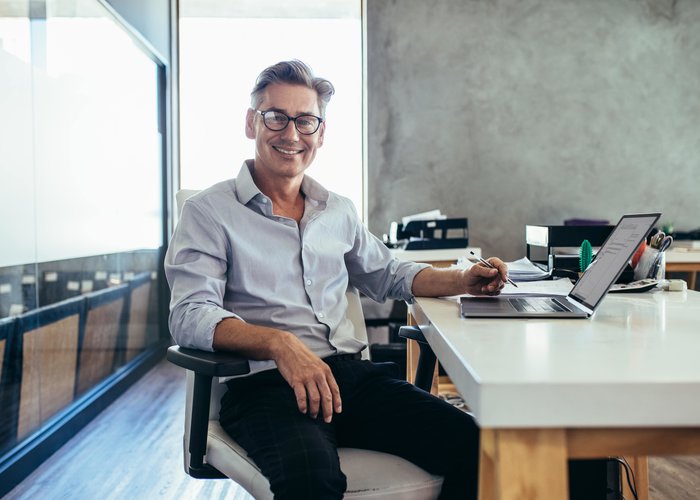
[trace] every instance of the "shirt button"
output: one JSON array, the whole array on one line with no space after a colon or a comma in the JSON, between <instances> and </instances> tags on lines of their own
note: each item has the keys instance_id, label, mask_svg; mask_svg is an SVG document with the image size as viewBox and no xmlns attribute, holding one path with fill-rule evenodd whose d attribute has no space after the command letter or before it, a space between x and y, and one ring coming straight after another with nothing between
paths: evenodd
<instances>
[{"instance_id":1,"label":"shirt button","mask_svg":"<svg viewBox=\"0 0 700 500\"><path fill-rule=\"evenodd\" d=\"M263 204L264 203L268 203L268 199L264 197L262 199Z\"/></svg>"},{"instance_id":2,"label":"shirt button","mask_svg":"<svg viewBox=\"0 0 700 500\"><path fill-rule=\"evenodd\" d=\"M306 283L307 285L311 285L312 284L312 280L308 279L307 279Z\"/></svg>"},{"instance_id":3,"label":"shirt button","mask_svg":"<svg viewBox=\"0 0 700 500\"><path fill-rule=\"evenodd\" d=\"M319 319L320 318L324 318L324 313L320 312L318 314Z\"/></svg>"}]
</instances>

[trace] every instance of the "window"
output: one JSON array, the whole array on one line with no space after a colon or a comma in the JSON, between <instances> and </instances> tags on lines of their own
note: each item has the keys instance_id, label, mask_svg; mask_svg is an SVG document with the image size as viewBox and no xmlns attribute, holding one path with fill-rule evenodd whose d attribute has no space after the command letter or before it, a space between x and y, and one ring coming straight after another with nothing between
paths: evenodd
<instances>
[{"instance_id":1,"label":"window","mask_svg":"<svg viewBox=\"0 0 700 500\"><path fill-rule=\"evenodd\" d=\"M307 173L329 189L350 198L362 216L363 159L362 142L362 52L361 1L349 0L291 2L277 0L209 3L203 5L195 0L180 0L180 130L181 160L180 183L182 188L201 189L236 175L244 159L254 156L254 142L245 137L245 114L250 105L250 94L256 77L264 68L281 60L299 59L310 65L317 75L328 79L334 84L336 92L327 109L327 129L324 144ZM267 37L265 33L284 33L282 37Z\"/></svg>"}]
</instances>

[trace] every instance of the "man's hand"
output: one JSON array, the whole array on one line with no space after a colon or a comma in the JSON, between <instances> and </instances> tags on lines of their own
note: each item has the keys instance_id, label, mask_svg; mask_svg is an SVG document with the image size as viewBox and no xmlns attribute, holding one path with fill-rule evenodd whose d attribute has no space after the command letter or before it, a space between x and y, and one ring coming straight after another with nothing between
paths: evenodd
<instances>
[{"instance_id":1,"label":"man's hand","mask_svg":"<svg viewBox=\"0 0 700 500\"><path fill-rule=\"evenodd\" d=\"M293 334L287 331L250 324L235 318L226 318L219 323L215 329L213 343L214 350L225 350L235 352L256 360L274 360L280 373L294 391L298 407L301 412L315 418L321 413L325 422L330 422L334 413L340 413L342 409L340 391L329 366L309 349L306 345Z\"/></svg>"},{"instance_id":2,"label":"man's hand","mask_svg":"<svg viewBox=\"0 0 700 500\"><path fill-rule=\"evenodd\" d=\"M316 355L293 334L287 333L274 359L281 374L293 389L296 397L298 407L301 412L315 419L321 413L325 422L330 424L334 412L339 414L342 410L342 406L339 388L329 366Z\"/></svg>"},{"instance_id":3,"label":"man's hand","mask_svg":"<svg viewBox=\"0 0 700 500\"><path fill-rule=\"evenodd\" d=\"M464 282L467 293L474 295L484 294L487 295L498 295L504 287L508 277L508 269L505 263L500 259L496 257L492 257L486 260L495 268L490 268L481 263L477 263L465 271Z\"/></svg>"},{"instance_id":4,"label":"man's hand","mask_svg":"<svg viewBox=\"0 0 700 500\"><path fill-rule=\"evenodd\" d=\"M486 260L496 268L491 268L479 263L474 265L468 269L447 269L427 268L420 271L414 278L412 289L415 296L433 297L459 295L466 293L474 295L498 295L505 285L508 275L507 265L500 258L492 257Z\"/></svg>"}]
</instances>

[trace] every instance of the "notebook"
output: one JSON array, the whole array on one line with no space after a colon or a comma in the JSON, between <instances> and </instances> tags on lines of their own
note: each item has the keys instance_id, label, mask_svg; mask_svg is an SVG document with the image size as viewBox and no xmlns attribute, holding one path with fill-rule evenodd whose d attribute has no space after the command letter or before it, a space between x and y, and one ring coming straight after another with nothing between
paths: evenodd
<instances>
[{"instance_id":1,"label":"notebook","mask_svg":"<svg viewBox=\"0 0 700 500\"><path fill-rule=\"evenodd\" d=\"M631 214L623 216L598 251L592 263L567 296L546 295L528 296L503 294L495 297L485 296L476 296L462 297L460 301L461 315L466 318L515 317L590 318L606 294L622 272L636 250L660 217L661 213Z\"/></svg>"}]
</instances>

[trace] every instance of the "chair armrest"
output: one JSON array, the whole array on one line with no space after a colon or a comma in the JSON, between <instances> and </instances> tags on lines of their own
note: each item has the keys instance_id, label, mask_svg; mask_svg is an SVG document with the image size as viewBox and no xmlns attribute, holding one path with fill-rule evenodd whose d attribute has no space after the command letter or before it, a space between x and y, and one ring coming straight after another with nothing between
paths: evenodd
<instances>
[{"instance_id":1,"label":"chair armrest","mask_svg":"<svg viewBox=\"0 0 700 500\"><path fill-rule=\"evenodd\" d=\"M179 346L170 346L165 357L174 364L194 372L192 392L188 450L190 454L188 473L194 478L214 478L225 477L222 473L204 462L207 445L211 387L213 377L221 377L243 375L250 372L250 367L247 359L235 354L224 352L210 352L194 349L183 348Z\"/></svg>"},{"instance_id":2,"label":"chair armrest","mask_svg":"<svg viewBox=\"0 0 700 500\"><path fill-rule=\"evenodd\" d=\"M172 346L168 348L166 357L169 361L183 368L205 375L212 377L223 377L248 374L250 370L248 359L236 354L225 352L211 352L177 346Z\"/></svg>"},{"instance_id":3,"label":"chair armrest","mask_svg":"<svg viewBox=\"0 0 700 500\"><path fill-rule=\"evenodd\" d=\"M419 327L415 326L402 326L399 330L400 337L416 341L420 349L420 354L413 384L429 393L431 391L434 373L437 360L433 351Z\"/></svg>"},{"instance_id":4,"label":"chair armrest","mask_svg":"<svg viewBox=\"0 0 700 500\"><path fill-rule=\"evenodd\" d=\"M398 334L401 337L407 339L414 340L422 344L428 344L422 332L418 326L405 325L400 327Z\"/></svg>"}]
</instances>

